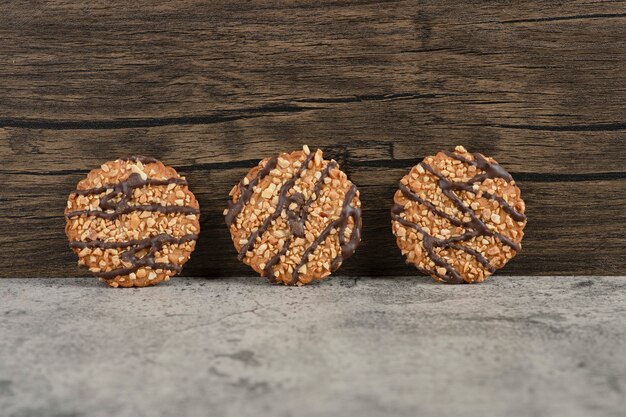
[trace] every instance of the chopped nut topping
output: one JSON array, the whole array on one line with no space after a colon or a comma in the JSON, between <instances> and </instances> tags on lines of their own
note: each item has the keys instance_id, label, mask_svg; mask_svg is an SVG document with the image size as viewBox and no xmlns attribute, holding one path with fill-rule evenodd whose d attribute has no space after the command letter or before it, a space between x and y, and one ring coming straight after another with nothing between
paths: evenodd
<instances>
[{"instance_id":1,"label":"chopped nut topping","mask_svg":"<svg viewBox=\"0 0 626 417\"><path fill-rule=\"evenodd\" d=\"M265 175L257 179L258 183L247 199L230 226L233 242L243 261L262 275L274 277L276 281L288 284L303 284L328 276L341 262L334 262L342 252L336 223L341 215L344 200L353 185L339 169L336 163L324 160L320 149L313 153L305 146L302 151L280 154L265 171ZM245 176L252 181L271 160L267 158ZM242 180L232 195L233 203L238 202L245 190L246 183ZM347 217L346 241L350 240L356 228L352 217ZM349 207L360 207L358 193L350 202ZM322 233L326 233L324 240L317 241Z\"/></svg>"},{"instance_id":2,"label":"chopped nut topping","mask_svg":"<svg viewBox=\"0 0 626 417\"><path fill-rule=\"evenodd\" d=\"M194 248L193 241L176 243L177 239L188 238L199 230L199 216L183 210L166 213L144 209L116 213L115 209L122 200L122 194L115 194L119 183L129 180L130 175L135 175L142 181L165 181L163 185L150 184L142 185L133 185L128 196L128 206L176 206L198 210L198 204L180 176L173 169L158 162L120 159L103 164L100 168L92 171L78 185L78 191L70 195L66 209L67 219L66 232L72 246L79 257L79 264L85 266L113 287L120 287L153 285L178 272ZM167 240L154 255L154 261L166 264L169 268L159 268L151 273L155 275L149 280L145 267L141 266L148 252L148 248L137 251L133 257L120 259L124 252L132 253L133 246L111 246L135 240L149 243L158 236L167 236ZM111 209L103 211L99 206L106 196ZM103 192L95 191L101 187L107 188ZM166 254L176 254L172 258ZM118 269L120 274L114 275Z\"/></svg>"},{"instance_id":3,"label":"chopped nut topping","mask_svg":"<svg viewBox=\"0 0 626 417\"><path fill-rule=\"evenodd\" d=\"M493 273L495 269L504 266L519 250L526 221L523 215L524 204L520 197L520 191L510 177L493 159L470 153L460 146L452 153L441 152L434 156L427 157L400 180L401 187L394 196L393 229L397 243L407 260L439 281L452 282L458 278L466 282L480 282ZM454 185L446 193L440 184L447 182ZM492 164L491 172L487 174L479 167ZM451 270L441 267L442 261L449 265ZM475 229L481 221L485 228ZM459 189L459 184L468 184ZM409 194L405 194L402 187L406 189Z\"/></svg>"}]
</instances>

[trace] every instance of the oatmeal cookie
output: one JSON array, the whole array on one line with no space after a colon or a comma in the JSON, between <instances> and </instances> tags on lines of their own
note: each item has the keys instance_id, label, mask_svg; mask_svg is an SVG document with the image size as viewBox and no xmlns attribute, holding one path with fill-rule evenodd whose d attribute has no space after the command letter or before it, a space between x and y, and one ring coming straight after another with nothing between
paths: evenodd
<instances>
[{"instance_id":1,"label":"oatmeal cookie","mask_svg":"<svg viewBox=\"0 0 626 417\"><path fill-rule=\"evenodd\" d=\"M305 145L302 150L264 159L245 176L231 191L231 199L224 215L240 260L249 265L262 276L268 277L271 281L291 285L302 285L328 276L340 267L343 261L354 253L361 241L361 211L358 189L339 168L337 162L323 159L322 151L311 152Z\"/></svg>"},{"instance_id":2,"label":"oatmeal cookie","mask_svg":"<svg viewBox=\"0 0 626 417\"><path fill-rule=\"evenodd\" d=\"M524 228L526 224L525 206L519 189L510 174L493 159L478 153L470 153L459 145L454 152L444 151L426 158L401 179L391 212L392 220L392 229L398 245L407 261L438 281L452 284L481 282L504 265L520 251Z\"/></svg>"},{"instance_id":3,"label":"oatmeal cookie","mask_svg":"<svg viewBox=\"0 0 626 417\"><path fill-rule=\"evenodd\" d=\"M198 201L188 187L187 181L173 169L152 158L137 156L103 163L100 168L92 170L87 177L79 182L76 190L70 194L65 211L67 236L71 247L78 256L78 264L85 267L112 287L141 287L156 284L180 272L194 250L200 228L199 219L200 214Z\"/></svg>"}]
</instances>

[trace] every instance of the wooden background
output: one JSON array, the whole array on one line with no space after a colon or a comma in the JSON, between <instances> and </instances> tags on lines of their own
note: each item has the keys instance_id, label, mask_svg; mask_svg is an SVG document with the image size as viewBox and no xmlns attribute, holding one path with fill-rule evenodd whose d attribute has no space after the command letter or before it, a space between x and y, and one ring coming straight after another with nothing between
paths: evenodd
<instances>
[{"instance_id":1,"label":"wooden background","mask_svg":"<svg viewBox=\"0 0 626 417\"><path fill-rule=\"evenodd\" d=\"M492 156L512 172L521 185L529 219L523 252L502 271L511 274L625 274L626 247L626 2L578 1L556 2L418 1L181 1L175 2L94 0L90 2L11 0L0 4L0 250L1 276L79 276L87 273L77 268L64 236L63 210L68 193L86 172L107 160L134 153L156 156L186 174L202 206L202 239L184 274L199 276L251 274L251 270L238 262L221 214L231 186L262 157L308 144L337 159L361 190L364 209L364 230L362 248L340 269L341 274L390 275L419 273L404 264L390 231L389 207L398 179L425 155L459 144Z\"/></svg>"}]
</instances>

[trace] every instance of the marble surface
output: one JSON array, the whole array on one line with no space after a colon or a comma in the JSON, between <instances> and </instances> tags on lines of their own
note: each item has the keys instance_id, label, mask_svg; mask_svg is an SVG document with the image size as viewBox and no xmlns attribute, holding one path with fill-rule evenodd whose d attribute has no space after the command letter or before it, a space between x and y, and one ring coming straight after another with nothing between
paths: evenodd
<instances>
[{"instance_id":1,"label":"marble surface","mask_svg":"<svg viewBox=\"0 0 626 417\"><path fill-rule=\"evenodd\" d=\"M0 279L0 415L5 416L291 416L353 415L367 416L623 416L626 403L626 277L495 277L481 285L444 286L422 276L398 278L338 278L302 288L275 287L258 278L212 279L178 278L157 287L141 289L110 289L94 279Z\"/></svg>"}]
</instances>

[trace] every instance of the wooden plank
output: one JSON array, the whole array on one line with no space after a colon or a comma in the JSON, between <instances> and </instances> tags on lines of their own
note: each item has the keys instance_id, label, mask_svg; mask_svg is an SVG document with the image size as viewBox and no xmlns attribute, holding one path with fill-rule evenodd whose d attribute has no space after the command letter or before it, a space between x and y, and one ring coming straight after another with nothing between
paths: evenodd
<instances>
[{"instance_id":1,"label":"wooden plank","mask_svg":"<svg viewBox=\"0 0 626 417\"><path fill-rule=\"evenodd\" d=\"M47 173L89 170L100 165L103 161L134 153L153 155L170 164L187 168L197 165L219 167L247 166L266 156L283 151L299 149L303 144L320 148L344 165L384 167L410 166L423 157L460 144L492 156L514 173L573 175L607 173L616 175L625 171L626 159L624 132L559 132L511 129L497 127L470 127L444 123L430 124L424 122L418 106L409 109L394 102L384 104L367 102L336 106L327 109L289 115L269 116L204 125L185 125L112 129L38 129L8 128L0 129L0 173L36 172Z\"/></svg>"},{"instance_id":2,"label":"wooden plank","mask_svg":"<svg viewBox=\"0 0 626 417\"><path fill-rule=\"evenodd\" d=\"M443 106L472 116L472 123L567 129L624 129L623 110L626 75L621 67L626 57L625 3L576 1L559 4L540 2L507 3L438 1L358 2L305 1L287 4L278 1L212 2L210 8L203 2L187 0L156 7L148 0L122 4L103 0L90 2L89 6L56 0L42 4L33 12L28 1L5 2L1 7L0 50L7 59L0 68L0 111L4 125L34 122L54 123L81 122L94 124L161 120L169 124L188 117L210 118L217 111L258 112L270 107L275 112L299 111L302 107L342 100L356 100L389 95L402 100L431 94L448 101ZM445 111L433 112L443 120L455 121Z\"/></svg>"},{"instance_id":3,"label":"wooden plank","mask_svg":"<svg viewBox=\"0 0 626 417\"><path fill-rule=\"evenodd\" d=\"M27 0L0 4L0 130L0 175L4 182L0 197L0 228L1 262L9 266L0 276L81 275L66 245L61 214L67 194L86 171L109 159L136 153L156 156L187 173L203 209L203 235L187 275L239 275L250 271L237 263L221 215L229 188L261 157L308 144L337 159L362 191L365 212L364 244L342 270L341 274L378 275L414 274L414 269L404 266L389 230L389 203L399 177L422 157L459 144L495 157L521 182L530 217L524 252L505 269L506 274L621 274L626 253L626 144L623 137L626 131L626 3L575 1L564 4L479 2L429 1L297 1L204 2L187 0L157 6L144 0L130 4L96 0L87 5L56 0L32 8Z\"/></svg>"}]
</instances>

